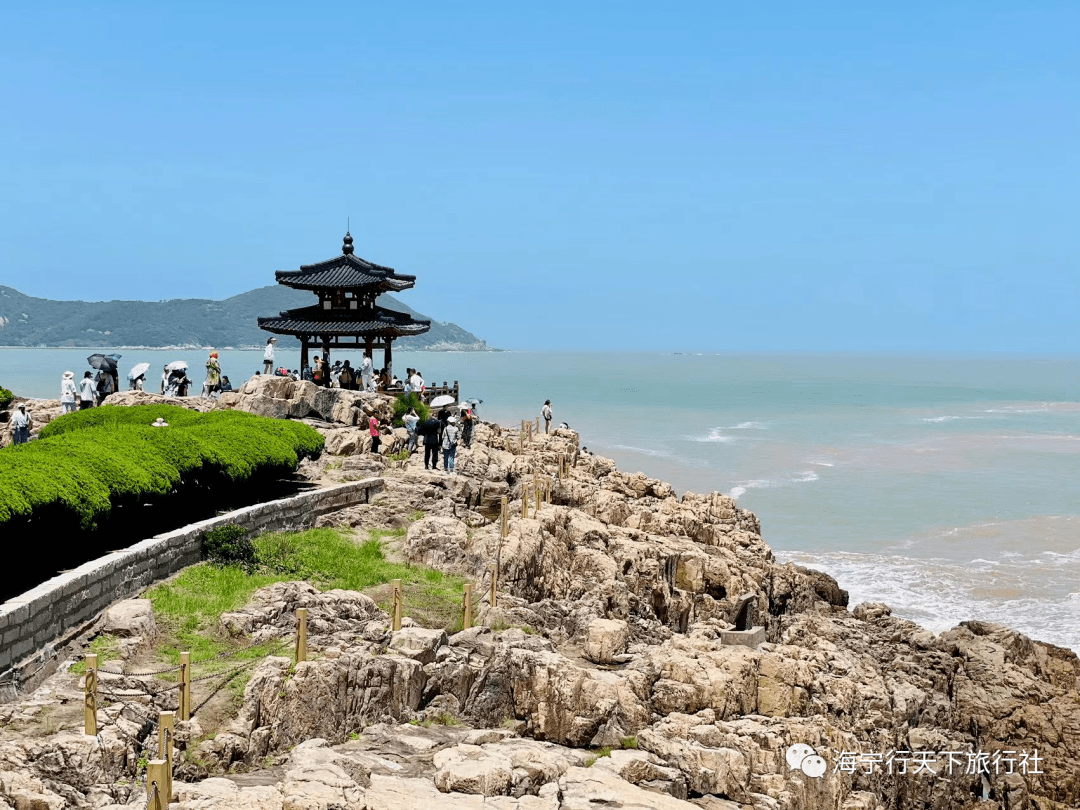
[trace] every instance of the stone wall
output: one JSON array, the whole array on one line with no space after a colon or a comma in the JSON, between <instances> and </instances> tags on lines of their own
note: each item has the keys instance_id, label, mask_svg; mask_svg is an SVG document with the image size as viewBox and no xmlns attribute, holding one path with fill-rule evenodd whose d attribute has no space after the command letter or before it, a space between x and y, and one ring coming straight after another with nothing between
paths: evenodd
<instances>
[{"instance_id":1,"label":"stone wall","mask_svg":"<svg viewBox=\"0 0 1080 810\"><path fill-rule=\"evenodd\" d=\"M319 516L366 502L383 487L382 478L371 478L331 488L314 490L288 498L250 506L168 532L91 561L55 577L0 605L0 691L7 698L51 673L58 655L71 641L87 631L106 607L118 600L132 596L145 587L201 560L202 534L221 525L236 524L249 529L254 536L266 531L311 528ZM46 538L37 553L49 553Z\"/></svg>"}]
</instances>

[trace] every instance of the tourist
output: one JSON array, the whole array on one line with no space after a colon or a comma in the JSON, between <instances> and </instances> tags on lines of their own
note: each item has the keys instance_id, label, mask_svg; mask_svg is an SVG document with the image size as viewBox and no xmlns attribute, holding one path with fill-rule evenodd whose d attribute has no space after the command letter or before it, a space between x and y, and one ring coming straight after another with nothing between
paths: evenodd
<instances>
[{"instance_id":1,"label":"tourist","mask_svg":"<svg viewBox=\"0 0 1080 810\"><path fill-rule=\"evenodd\" d=\"M370 354L365 353L363 357L360 373L364 391L370 391L373 371L373 366Z\"/></svg>"},{"instance_id":2,"label":"tourist","mask_svg":"<svg viewBox=\"0 0 1080 810\"><path fill-rule=\"evenodd\" d=\"M65 371L62 377L61 388L61 397L62 413L65 414L76 411L76 400L77 388L74 379L74 374L70 371Z\"/></svg>"},{"instance_id":3,"label":"tourist","mask_svg":"<svg viewBox=\"0 0 1080 810\"><path fill-rule=\"evenodd\" d=\"M114 391L113 380L112 375L106 370L99 370L97 377L97 392L99 397L98 404L103 404L107 397L111 395Z\"/></svg>"},{"instance_id":4,"label":"tourist","mask_svg":"<svg viewBox=\"0 0 1080 810\"><path fill-rule=\"evenodd\" d=\"M12 419L13 431L13 443L16 445L23 444L29 441L29 434L32 423L32 418L31 414L27 413L25 403L20 403L17 410Z\"/></svg>"},{"instance_id":5,"label":"tourist","mask_svg":"<svg viewBox=\"0 0 1080 810\"><path fill-rule=\"evenodd\" d=\"M413 368L407 368L405 378L403 382L403 394L407 397L411 390L411 386L409 381L411 377L413 372Z\"/></svg>"},{"instance_id":6,"label":"tourist","mask_svg":"<svg viewBox=\"0 0 1080 810\"><path fill-rule=\"evenodd\" d=\"M450 473L455 474L455 459L459 433L456 425L457 419L449 415L442 434L443 463L444 471Z\"/></svg>"},{"instance_id":7,"label":"tourist","mask_svg":"<svg viewBox=\"0 0 1080 810\"><path fill-rule=\"evenodd\" d=\"M353 372L349 360L346 359L339 374L339 384L342 389L349 390L355 390L355 382L353 378Z\"/></svg>"},{"instance_id":8,"label":"tourist","mask_svg":"<svg viewBox=\"0 0 1080 810\"><path fill-rule=\"evenodd\" d=\"M83 379L80 383L79 394L80 398L79 407L80 410L92 407L94 406L95 388L90 371L86 371Z\"/></svg>"},{"instance_id":9,"label":"tourist","mask_svg":"<svg viewBox=\"0 0 1080 810\"><path fill-rule=\"evenodd\" d=\"M371 437L371 448L373 454L379 454L380 440L380 433L379 422L375 416L371 416L369 419L369 430Z\"/></svg>"},{"instance_id":10,"label":"tourist","mask_svg":"<svg viewBox=\"0 0 1080 810\"><path fill-rule=\"evenodd\" d=\"M418 369L414 369L413 374L410 378L410 390L419 394L423 393L425 389L425 383Z\"/></svg>"},{"instance_id":11,"label":"tourist","mask_svg":"<svg viewBox=\"0 0 1080 810\"><path fill-rule=\"evenodd\" d=\"M414 408L410 407L403 419L404 424L408 433L408 451L410 455L417 449L417 426L419 421L419 417Z\"/></svg>"},{"instance_id":12,"label":"tourist","mask_svg":"<svg viewBox=\"0 0 1080 810\"><path fill-rule=\"evenodd\" d=\"M549 433L550 426L553 416L550 399L545 401L545 403L541 410L541 414L545 421L545 434Z\"/></svg>"},{"instance_id":13,"label":"tourist","mask_svg":"<svg viewBox=\"0 0 1080 810\"><path fill-rule=\"evenodd\" d=\"M421 434L424 438L425 454L425 469L437 469L440 438L440 429L441 425L438 419L432 415L421 425L420 430Z\"/></svg>"},{"instance_id":14,"label":"tourist","mask_svg":"<svg viewBox=\"0 0 1080 810\"><path fill-rule=\"evenodd\" d=\"M274 349L277 338L272 337L267 339L266 347L264 353L264 365L263 374L270 374L273 367L274 359Z\"/></svg>"},{"instance_id":15,"label":"tourist","mask_svg":"<svg viewBox=\"0 0 1080 810\"><path fill-rule=\"evenodd\" d=\"M318 386L322 386L324 383L324 378L327 374L322 358L317 355L314 360L314 368L312 374L312 382Z\"/></svg>"},{"instance_id":16,"label":"tourist","mask_svg":"<svg viewBox=\"0 0 1080 810\"><path fill-rule=\"evenodd\" d=\"M170 372L168 366L165 365L161 380L160 393L165 396L170 383Z\"/></svg>"},{"instance_id":17,"label":"tourist","mask_svg":"<svg viewBox=\"0 0 1080 810\"><path fill-rule=\"evenodd\" d=\"M474 419L471 409L466 408L462 411L461 440L466 448L470 448L472 435L474 424Z\"/></svg>"},{"instance_id":18,"label":"tourist","mask_svg":"<svg viewBox=\"0 0 1080 810\"><path fill-rule=\"evenodd\" d=\"M220 391L221 369L219 359L219 353L216 351L211 351L205 365L207 373L202 390L201 396L206 397L211 397L213 393Z\"/></svg>"},{"instance_id":19,"label":"tourist","mask_svg":"<svg viewBox=\"0 0 1080 810\"><path fill-rule=\"evenodd\" d=\"M134 378L129 380L129 390L140 391L144 391L145 377L145 373L143 373Z\"/></svg>"},{"instance_id":20,"label":"tourist","mask_svg":"<svg viewBox=\"0 0 1080 810\"><path fill-rule=\"evenodd\" d=\"M313 374L310 365L303 365L301 374L300 376L302 380L306 381L313 382Z\"/></svg>"},{"instance_id":21,"label":"tourist","mask_svg":"<svg viewBox=\"0 0 1080 810\"><path fill-rule=\"evenodd\" d=\"M232 386L228 376L223 375L221 378L220 390L222 393L226 392L230 392L234 390Z\"/></svg>"}]
</instances>

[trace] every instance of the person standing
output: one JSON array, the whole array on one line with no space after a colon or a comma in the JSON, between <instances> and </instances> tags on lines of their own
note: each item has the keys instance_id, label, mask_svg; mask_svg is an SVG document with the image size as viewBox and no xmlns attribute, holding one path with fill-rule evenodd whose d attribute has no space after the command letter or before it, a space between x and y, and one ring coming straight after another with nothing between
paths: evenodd
<instances>
[{"instance_id":1,"label":"person standing","mask_svg":"<svg viewBox=\"0 0 1080 810\"><path fill-rule=\"evenodd\" d=\"M170 384L170 371L167 365L163 367L163 372L161 380L160 391L161 395L165 396Z\"/></svg>"},{"instance_id":2,"label":"person standing","mask_svg":"<svg viewBox=\"0 0 1080 810\"><path fill-rule=\"evenodd\" d=\"M474 419L471 409L467 409L462 412L461 436L461 440L466 448L470 448L472 435L474 424Z\"/></svg>"},{"instance_id":3,"label":"person standing","mask_svg":"<svg viewBox=\"0 0 1080 810\"><path fill-rule=\"evenodd\" d=\"M371 437L371 447L372 453L378 455L381 441L379 422L375 416L371 416L369 419L369 430Z\"/></svg>"},{"instance_id":4,"label":"person standing","mask_svg":"<svg viewBox=\"0 0 1080 810\"><path fill-rule=\"evenodd\" d=\"M545 401L545 402L541 410L541 414L545 421L545 434L550 433L550 426L553 416L550 399Z\"/></svg>"},{"instance_id":5,"label":"person standing","mask_svg":"<svg viewBox=\"0 0 1080 810\"><path fill-rule=\"evenodd\" d=\"M62 377L61 388L61 395L60 399L62 407L62 413L65 414L76 411L76 400L77 388L74 379L73 371L65 371Z\"/></svg>"},{"instance_id":6,"label":"person standing","mask_svg":"<svg viewBox=\"0 0 1080 810\"><path fill-rule=\"evenodd\" d=\"M412 377L410 379L410 387L411 391L421 394L425 391L425 383L419 370L414 369Z\"/></svg>"},{"instance_id":7,"label":"person standing","mask_svg":"<svg viewBox=\"0 0 1080 810\"><path fill-rule=\"evenodd\" d=\"M425 469L437 469L440 438L440 421L432 414L421 426L421 433L424 437L425 457Z\"/></svg>"},{"instance_id":8,"label":"person standing","mask_svg":"<svg viewBox=\"0 0 1080 810\"><path fill-rule=\"evenodd\" d=\"M353 372L349 360L345 360L339 375L339 384L342 389L347 390L355 390L355 383L353 377Z\"/></svg>"},{"instance_id":9,"label":"person standing","mask_svg":"<svg viewBox=\"0 0 1080 810\"><path fill-rule=\"evenodd\" d=\"M363 357L360 373L364 391L370 391L373 372L373 365L371 356L365 353Z\"/></svg>"},{"instance_id":10,"label":"person standing","mask_svg":"<svg viewBox=\"0 0 1080 810\"><path fill-rule=\"evenodd\" d=\"M31 414L27 413L25 403L20 403L12 419L13 431L13 443L17 445L29 442L29 434L32 423L32 418Z\"/></svg>"},{"instance_id":11,"label":"person standing","mask_svg":"<svg viewBox=\"0 0 1080 810\"><path fill-rule=\"evenodd\" d=\"M441 446L443 450L443 459L444 471L450 473L455 473L455 462L459 431L456 424L456 417L450 416L447 421L443 430Z\"/></svg>"},{"instance_id":12,"label":"person standing","mask_svg":"<svg viewBox=\"0 0 1080 810\"><path fill-rule=\"evenodd\" d=\"M408 451L410 455L417 449L417 430L419 418L414 408L410 407L403 419L404 424L408 433Z\"/></svg>"},{"instance_id":13,"label":"person standing","mask_svg":"<svg viewBox=\"0 0 1080 810\"><path fill-rule=\"evenodd\" d=\"M214 393L220 391L221 369L219 359L219 353L216 351L211 351L205 365L207 373L202 392L202 396L209 397Z\"/></svg>"},{"instance_id":14,"label":"person standing","mask_svg":"<svg viewBox=\"0 0 1080 810\"><path fill-rule=\"evenodd\" d=\"M90 371L86 371L80 384L79 391L80 400L79 405L80 410L93 407L95 396L95 388Z\"/></svg>"},{"instance_id":15,"label":"person standing","mask_svg":"<svg viewBox=\"0 0 1080 810\"><path fill-rule=\"evenodd\" d=\"M272 337L267 339L266 347L264 353L264 367L263 374L270 374L272 370L274 361L274 350L277 338Z\"/></svg>"},{"instance_id":16,"label":"person standing","mask_svg":"<svg viewBox=\"0 0 1080 810\"><path fill-rule=\"evenodd\" d=\"M113 378L110 372L106 369L98 372L98 376L97 389L99 397L99 405L104 404L106 398L114 392L113 383Z\"/></svg>"}]
</instances>

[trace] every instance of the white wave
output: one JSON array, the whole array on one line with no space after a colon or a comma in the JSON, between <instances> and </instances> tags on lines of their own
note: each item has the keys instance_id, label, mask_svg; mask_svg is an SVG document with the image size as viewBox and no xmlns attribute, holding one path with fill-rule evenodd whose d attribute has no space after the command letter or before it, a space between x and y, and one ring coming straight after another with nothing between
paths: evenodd
<instances>
[{"instance_id":1,"label":"white wave","mask_svg":"<svg viewBox=\"0 0 1080 810\"><path fill-rule=\"evenodd\" d=\"M753 421L747 421L725 428L720 429L767 429L769 423Z\"/></svg>"},{"instance_id":2,"label":"white wave","mask_svg":"<svg viewBox=\"0 0 1080 810\"><path fill-rule=\"evenodd\" d=\"M923 418L921 421L925 423L939 423L958 420L977 419L984 419L987 417L979 416L969 416L948 415L944 416Z\"/></svg>"},{"instance_id":3,"label":"white wave","mask_svg":"<svg viewBox=\"0 0 1080 810\"><path fill-rule=\"evenodd\" d=\"M746 490L743 486L737 486L732 488L729 494L731 498L736 500L744 494L745 494Z\"/></svg>"},{"instance_id":4,"label":"white wave","mask_svg":"<svg viewBox=\"0 0 1080 810\"><path fill-rule=\"evenodd\" d=\"M665 451L618 444L612 446L612 448L628 451L654 457L668 457L671 455Z\"/></svg>"},{"instance_id":5,"label":"white wave","mask_svg":"<svg viewBox=\"0 0 1080 810\"><path fill-rule=\"evenodd\" d=\"M741 482L732 491L739 490L742 495L747 489L772 488L784 486L790 484L805 483L818 480L819 476L813 471L806 471L794 476L790 476L772 479L755 479Z\"/></svg>"},{"instance_id":6,"label":"white wave","mask_svg":"<svg viewBox=\"0 0 1080 810\"><path fill-rule=\"evenodd\" d=\"M710 430L709 434L703 437L687 437L691 440L697 442L724 443L730 443L736 440L732 437L726 436L719 432L725 428L714 428Z\"/></svg>"},{"instance_id":7,"label":"white wave","mask_svg":"<svg viewBox=\"0 0 1080 810\"><path fill-rule=\"evenodd\" d=\"M811 461L810 463L820 466L829 467L835 467L834 463L821 461Z\"/></svg>"}]
</instances>

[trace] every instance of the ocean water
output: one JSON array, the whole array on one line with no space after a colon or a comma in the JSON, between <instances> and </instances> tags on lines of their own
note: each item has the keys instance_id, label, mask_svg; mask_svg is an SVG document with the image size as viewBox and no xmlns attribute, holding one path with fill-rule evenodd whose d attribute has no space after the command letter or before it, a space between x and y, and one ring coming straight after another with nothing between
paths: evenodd
<instances>
[{"instance_id":1,"label":"ocean water","mask_svg":"<svg viewBox=\"0 0 1080 810\"><path fill-rule=\"evenodd\" d=\"M967 619L998 620L1037 638L1080 651L1080 358L1036 359L688 355L629 353L397 353L394 367L418 366L428 382L461 381L463 396L481 398L480 415L508 425L537 416L544 400L551 398L556 420L579 430L589 451L614 458L622 469L669 481L680 491L723 491L760 516L764 537L780 558L827 571L850 591L852 602L885 601L900 615L939 632ZM0 383L26 396L55 397L65 368L81 376L89 350L0 348ZM201 381L204 351L123 350L122 368L146 360L154 370L173 359L189 360L192 380ZM223 369L236 383L261 367L261 351L222 351ZM279 351L279 359L294 367L299 357Z\"/></svg>"}]
</instances>

